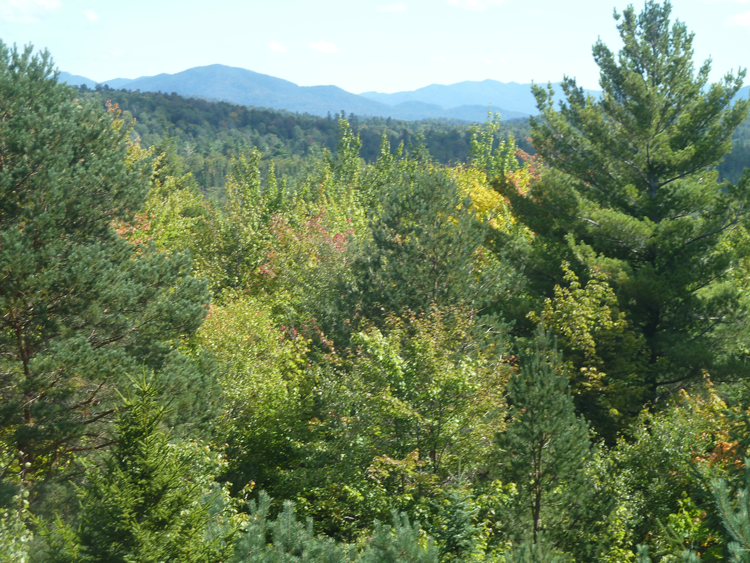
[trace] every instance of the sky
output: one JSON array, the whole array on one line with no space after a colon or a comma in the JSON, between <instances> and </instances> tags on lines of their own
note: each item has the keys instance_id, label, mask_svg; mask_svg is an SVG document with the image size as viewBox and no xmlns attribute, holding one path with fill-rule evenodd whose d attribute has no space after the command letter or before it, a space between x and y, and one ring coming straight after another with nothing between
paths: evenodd
<instances>
[{"instance_id":1,"label":"sky","mask_svg":"<svg viewBox=\"0 0 750 563\"><path fill-rule=\"evenodd\" d=\"M556 82L566 75L575 77L582 87L598 89L598 68L591 57L591 47L599 38L615 51L620 45L612 10L622 11L628 3L611 0L401 0L132 0L116 2L101 0L0 0L0 40L9 45L33 45L35 49L48 49L59 69L98 81L178 72L192 67L218 63L243 68L289 80L303 86L332 84L354 93L369 91L390 92L410 90L431 84L450 84L462 81L491 79L507 82ZM712 80L717 80L730 70L750 66L750 0L673 0L673 17L685 22L695 34L694 48L697 65L709 57L713 58ZM632 3L639 12L644 0Z\"/></svg>"}]
</instances>

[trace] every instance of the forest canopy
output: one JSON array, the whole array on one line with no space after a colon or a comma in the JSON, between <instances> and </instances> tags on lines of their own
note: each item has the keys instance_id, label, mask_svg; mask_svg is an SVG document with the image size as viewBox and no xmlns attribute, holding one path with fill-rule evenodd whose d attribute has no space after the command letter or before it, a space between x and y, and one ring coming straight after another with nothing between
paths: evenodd
<instances>
[{"instance_id":1,"label":"forest canopy","mask_svg":"<svg viewBox=\"0 0 750 563\"><path fill-rule=\"evenodd\" d=\"M641 12L630 6L614 16L623 47L617 54L600 40L592 47L602 86L601 97L586 96L571 77L562 82L564 103L553 105L551 88L534 87L540 115L527 122L503 122L494 114L482 125L300 115L163 94L73 88L60 83L49 53L0 45L0 508L0 562L390 562L747 562L750 551L750 300L750 172L745 171L749 100L737 99L746 71L709 82L710 62L695 63L692 32L672 17L670 3L648 1Z\"/></svg>"}]
</instances>

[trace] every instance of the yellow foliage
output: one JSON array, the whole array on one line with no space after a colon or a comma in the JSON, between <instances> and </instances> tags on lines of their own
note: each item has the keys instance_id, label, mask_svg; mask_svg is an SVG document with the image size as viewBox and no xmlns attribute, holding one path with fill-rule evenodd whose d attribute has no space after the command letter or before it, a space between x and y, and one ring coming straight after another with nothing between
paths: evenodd
<instances>
[{"instance_id":1,"label":"yellow foliage","mask_svg":"<svg viewBox=\"0 0 750 563\"><path fill-rule=\"evenodd\" d=\"M447 170L464 194L470 196L472 203L472 210L480 220L488 220L491 226L499 231L509 232L516 223L516 219L512 216L508 200L491 188L487 177L484 171L473 167L457 166Z\"/></svg>"}]
</instances>

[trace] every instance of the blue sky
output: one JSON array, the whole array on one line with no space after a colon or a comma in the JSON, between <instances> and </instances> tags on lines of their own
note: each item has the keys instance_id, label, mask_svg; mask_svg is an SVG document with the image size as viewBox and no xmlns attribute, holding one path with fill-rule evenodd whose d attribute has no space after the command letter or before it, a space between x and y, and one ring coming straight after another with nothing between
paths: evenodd
<instances>
[{"instance_id":1,"label":"blue sky","mask_svg":"<svg viewBox=\"0 0 750 563\"><path fill-rule=\"evenodd\" d=\"M609 0L219 0L134 0L115 2L100 0L0 0L0 37L5 43L48 48L60 69L97 80L177 72L195 66L219 63L248 69L290 80L301 85L335 84L351 92L409 90L434 83L448 84L466 80L496 79L504 82L557 81L565 74L576 77L582 86L597 89L598 71L591 57L591 47L599 35L611 48L620 48L612 14L614 7L621 11L628 3ZM750 0L673 0L673 14L695 32L696 61L713 57L713 80L730 70L750 65ZM644 3L633 2L637 9Z\"/></svg>"}]
</instances>

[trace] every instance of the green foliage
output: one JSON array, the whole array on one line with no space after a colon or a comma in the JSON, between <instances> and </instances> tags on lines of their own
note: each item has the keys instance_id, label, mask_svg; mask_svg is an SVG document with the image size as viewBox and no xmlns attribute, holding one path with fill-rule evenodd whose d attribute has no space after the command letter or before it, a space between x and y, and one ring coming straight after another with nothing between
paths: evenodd
<instances>
[{"instance_id":1,"label":"green foliage","mask_svg":"<svg viewBox=\"0 0 750 563\"><path fill-rule=\"evenodd\" d=\"M269 236L268 228L275 211L280 208L285 194L275 180L263 187L259 169L260 153L254 148L246 158L244 155L233 161L233 172L228 176L226 184L227 204L221 218L220 233L221 246L218 256L221 263L221 273L223 277L220 288L234 290L247 287L251 284L264 257L264 252Z\"/></svg>"},{"instance_id":2,"label":"green foliage","mask_svg":"<svg viewBox=\"0 0 750 563\"><path fill-rule=\"evenodd\" d=\"M536 539L536 541L528 540L522 542L510 552L510 556L505 559L510 563L565 563L571 560L570 557L556 549L540 535Z\"/></svg>"},{"instance_id":3,"label":"green foliage","mask_svg":"<svg viewBox=\"0 0 750 563\"><path fill-rule=\"evenodd\" d=\"M586 466L591 457L591 446L587 422L576 415L561 357L547 332L541 327L530 349L522 360L520 370L509 379L508 388L510 424L505 432L496 436L499 453L499 473L503 481L515 483L518 490L518 505L514 523L519 529L515 533L516 537L530 535L533 542L542 531L559 542L566 535L575 533L569 521L580 506L585 506L591 493L586 478Z\"/></svg>"},{"instance_id":4,"label":"green foliage","mask_svg":"<svg viewBox=\"0 0 750 563\"><path fill-rule=\"evenodd\" d=\"M85 562L152 562L219 563L231 555L232 531L217 529L217 523L228 518L220 507L218 514L214 505L223 503L221 491L212 480L198 447L170 443L170 436L158 428L164 417L164 408L157 403L158 389L145 377L134 382L134 397L125 399L116 421L115 444L101 466L87 470L85 486L78 490L81 513L77 527L71 527L58 519L53 529L42 526L42 532L49 544L46 560L52 562L78 561Z\"/></svg>"},{"instance_id":5,"label":"green foliage","mask_svg":"<svg viewBox=\"0 0 750 563\"><path fill-rule=\"evenodd\" d=\"M709 171L730 148L732 131L746 118L750 101L730 102L743 83L744 71L709 86L707 82L710 65L707 61L696 73L692 64L692 37L683 23L669 24L671 5L649 2L638 16L632 7L626 9L618 26L624 45L617 58L600 40L594 47L594 57L601 70L602 98L585 97L572 78L562 82L566 99L559 111L554 110L551 91L536 87L535 93L543 119L532 120L532 138L539 155L553 170L525 196L501 186L520 218L537 236L532 260L540 275L536 276L537 288L547 292L546 280L555 279L561 258L583 265L590 271L608 272L621 306L633 328L642 335L648 347L648 366L634 391L654 400L662 384L674 384L697 379L705 368L717 376L744 373L741 363L746 315L740 288L730 282L729 272L747 252L747 246L732 244L733 231L746 219L748 180L741 180L737 186L717 184L715 173Z\"/></svg>"},{"instance_id":6,"label":"green foliage","mask_svg":"<svg viewBox=\"0 0 750 563\"><path fill-rule=\"evenodd\" d=\"M423 538L418 523L411 523L406 514L397 514L394 510L392 528L377 521L374 524L374 531L370 544L360 557L361 563L398 563L402 562L417 563L438 563L438 552L431 538Z\"/></svg>"},{"instance_id":7,"label":"green foliage","mask_svg":"<svg viewBox=\"0 0 750 563\"><path fill-rule=\"evenodd\" d=\"M13 498L11 504L0 508L0 563L28 563L29 559L29 546L35 535L29 527L30 514L29 513L28 490L23 489Z\"/></svg>"},{"instance_id":8,"label":"green foliage","mask_svg":"<svg viewBox=\"0 0 750 563\"><path fill-rule=\"evenodd\" d=\"M598 42L593 53L602 70L602 98L587 98L571 78L562 83L566 99L557 112L550 89L535 89L542 116L531 125L538 156L523 153L526 122L507 124L491 114L483 127L439 126L340 116L324 119L141 92L78 92L58 84L47 55L0 47L0 278L0 558L4 561L263 561L269 563L390 563L580 561L611 563L746 560L750 547L747 482L738 461L747 455L749 415L741 405L727 411L705 370L725 380L720 393L740 395L750 343L746 329L750 238L745 227L750 180L729 163L738 185L718 184L715 167L750 104L731 101L745 74L708 85L708 67L692 68L692 37L682 23L669 23L671 5L648 1L639 16L631 6L617 19L624 46L618 57ZM144 378L122 405L115 391L138 371L161 374L159 389ZM280 500L275 504L263 493L242 512L237 505L257 485ZM496 314L515 321L519 359L508 354L510 324ZM103 95L126 108L103 104Z\"/></svg>"},{"instance_id":9,"label":"green foliage","mask_svg":"<svg viewBox=\"0 0 750 563\"><path fill-rule=\"evenodd\" d=\"M58 84L47 53L32 55L31 47L19 52L0 44L0 113L8 117L0 123L2 169L0 173L0 366L0 417L2 441L18 456L23 478L54 474L57 467L63 467L73 452L105 445L102 424L113 411L113 390L127 372L147 367L160 370L169 378L190 379L192 369L176 349L180 338L197 330L204 316L208 296L203 283L190 277L190 260L181 253L160 253L151 245L130 244L111 227L114 221L129 220L144 201L148 184L148 162L142 153L127 143L127 131L115 115L76 97L74 89Z\"/></svg>"},{"instance_id":10,"label":"green foliage","mask_svg":"<svg viewBox=\"0 0 750 563\"><path fill-rule=\"evenodd\" d=\"M566 366L579 410L591 420L600 434L614 443L616 430L636 416L643 397L631 391L646 366L647 352L642 335L633 331L624 313L620 309L616 295L608 283L606 274L592 271L584 287L566 262L562 267L568 287L554 286L554 297L545 300L541 318L531 312L530 317L537 323L543 322L557 336L564 352Z\"/></svg>"},{"instance_id":11,"label":"green foliage","mask_svg":"<svg viewBox=\"0 0 750 563\"><path fill-rule=\"evenodd\" d=\"M683 392L674 402L658 411L644 411L609 455L611 466L607 473L610 486L617 488L617 510L624 519L630 543L637 544L648 543L652 553L674 555L686 549L695 549L699 544L703 553L721 551L721 543L717 535L719 529L705 513L713 511L705 493L713 479L726 474L721 459L726 453L728 423L723 419L726 406L709 383L704 391L697 390L693 396ZM697 503L699 520L686 527L685 518L695 518L695 503ZM683 538L675 542L675 534Z\"/></svg>"},{"instance_id":12,"label":"green foliage","mask_svg":"<svg viewBox=\"0 0 750 563\"><path fill-rule=\"evenodd\" d=\"M306 524L297 520L293 503L285 502L282 510L274 522L269 519L271 500L267 493L261 492L258 500L249 502L249 518L237 546L234 560L238 563L248 561L263 563L338 563L438 563L438 553L431 538L425 538L418 523L411 523L405 514L393 513L393 527L375 521L372 537L367 540L361 551L357 553L354 547L346 544L338 544L329 538L314 534L312 520L308 518Z\"/></svg>"},{"instance_id":13,"label":"green foliage","mask_svg":"<svg viewBox=\"0 0 750 563\"><path fill-rule=\"evenodd\" d=\"M231 460L225 474L239 490L252 481L266 488L272 487L278 478L276 468L288 464L297 418L304 403L303 394L308 391L304 371L307 364L307 342L275 326L271 311L263 302L243 296L238 296L223 305L213 305L207 319L198 334L198 343L217 359L217 376L221 390L222 417L217 426L217 435L226 442Z\"/></svg>"},{"instance_id":14,"label":"green foliage","mask_svg":"<svg viewBox=\"0 0 750 563\"><path fill-rule=\"evenodd\" d=\"M361 168L359 155L362 145L360 138L352 132L349 123L342 117L339 121L339 138L335 158L329 156L330 167L333 174L334 181L343 186L353 186L357 183L357 179Z\"/></svg>"},{"instance_id":15,"label":"green foliage","mask_svg":"<svg viewBox=\"0 0 750 563\"><path fill-rule=\"evenodd\" d=\"M482 128L474 126L470 128L472 137L469 154L469 160L471 165L484 171L489 179L499 175L505 175L518 170L519 164L516 155L518 148L514 137L510 135L505 139L500 140L497 146L495 146L495 138L501 127L500 114L489 111L487 120Z\"/></svg>"},{"instance_id":16,"label":"green foliage","mask_svg":"<svg viewBox=\"0 0 750 563\"><path fill-rule=\"evenodd\" d=\"M415 450L428 457L428 467L437 472L444 464L454 468L459 459L480 459L486 453L503 404L499 390L506 374L497 362L502 350L470 350L465 347L477 345L472 340L475 324L465 312L455 310L456 319L440 310L434 310L426 315L412 315L401 318L393 316L388 319L385 332L375 328L355 334L356 355L351 359L351 380L359 380L366 405L361 406L369 412L365 424L370 425L373 436L382 436L378 450L401 459Z\"/></svg>"},{"instance_id":17,"label":"green foliage","mask_svg":"<svg viewBox=\"0 0 750 563\"><path fill-rule=\"evenodd\" d=\"M234 562L275 563L342 563L353 560L351 550L325 537L314 534L311 518L304 523L297 520L293 503L285 502L282 510L274 522L269 519L271 499L265 492L261 492L257 501L253 500L248 505L248 520L243 528L235 550Z\"/></svg>"},{"instance_id":18,"label":"green foliage","mask_svg":"<svg viewBox=\"0 0 750 563\"><path fill-rule=\"evenodd\" d=\"M430 314L388 318L383 329L372 327L354 334L354 350L342 357L330 356L328 369L317 372L309 411L301 411L306 417L295 434L296 456L277 469L282 478L278 494L296 499L299 509L314 517L320 529L333 536L350 540L362 534L373 519L386 519L392 508L426 520L434 509L431 498L440 494L440 481L458 470L459 462L476 466L491 452L493 435L502 427L504 368L498 361L503 348L488 335L483 346L476 344L476 322L462 311L434 311Z\"/></svg>"},{"instance_id":19,"label":"green foliage","mask_svg":"<svg viewBox=\"0 0 750 563\"><path fill-rule=\"evenodd\" d=\"M370 221L371 238L360 241L361 247L356 247L353 268L356 281L357 303L365 318L375 318L380 310L398 313L404 310L427 311L433 303L444 308L464 303L477 310L487 305L490 296L502 282L497 271L483 271L476 267L488 226L480 221L470 212L471 202L443 170L420 166L401 174L382 190L378 209Z\"/></svg>"},{"instance_id":20,"label":"green foliage","mask_svg":"<svg viewBox=\"0 0 750 563\"><path fill-rule=\"evenodd\" d=\"M712 484L712 490L724 525L732 541L728 544L728 549L731 556L729 560L733 563L747 563L750 559L750 459L745 459L745 466L746 473L744 487L737 490L736 501L732 502L731 495L726 480L715 480Z\"/></svg>"},{"instance_id":21,"label":"green foliage","mask_svg":"<svg viewBox=\"0 0 750 563\"><path fill-rule=\"evenodd\" d=\"M168 162L168 153L163 153L154 160L150 191L142 210L136 216L132 225L125 225L119 230L133 242L152 241L159 249L169 251L176 250L189 251L192 259L194 277L206 279L210 288L218 293L225 283L225 268L221 261L222 231L222 216L217 208L211 205L197 189L191 175L177 176L173 175L174 171Z\"/></svg>"},{"instance_id":22,"label":"green foliage","mask_svg":"<svg viewBox=\"0 0 750 563\"><path fill-rule=\"evenodd\" d=\"M456 484L445 494L430 530L439 548L441 561L457 561L480 560L484 559L483 546L483 536L481 527L477 522L480 509L475 501L466 481L461 477Z\"/></svg>"},{"instance_id":23,"label":"green foliage","mask_svg":"<svg viewBox=\"0 0 750 563\"><path fill-rule=\"evenodd\" d=\"M732 495L728 482L724 479L714 479L711 484L711 490L726 532L731 540L727 547L728 557L725 559L731 563L747 563L750 559L750 459L746 459L744 464L746 473L743 486L736 491L736 495ZM715 560L710 552L702 556L693 549L683 549L671 559L663 558L659 561L680 561L684 563L699 563L703 561ZM638 545L638 563L651 563L650 550L646 545ZM726 558L719 556L722 560Z\"/></svg>"}]
</instances>

